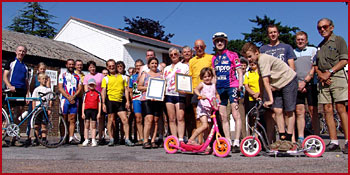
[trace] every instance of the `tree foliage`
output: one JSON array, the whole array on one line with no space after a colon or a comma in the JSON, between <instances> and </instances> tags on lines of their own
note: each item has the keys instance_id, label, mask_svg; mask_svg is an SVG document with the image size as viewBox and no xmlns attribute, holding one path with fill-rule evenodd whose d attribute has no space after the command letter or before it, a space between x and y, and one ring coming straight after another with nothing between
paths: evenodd
<instances>
[{"instance_id":1,"label":"tree foliage","mask_svg":"<svg viewBox=\"0 0 350 175\"><path fill-rule=\"evenodd\" d=\"M171 38L175 35L170 33L166 35L164 30L165 26L161 25L159 21L155 21L151 19L137 16L136 17L131 19L124 16L124 20L125 22L128 26L123 28L122 30L124 30L134 33L164 41L169 42L170 42L170 38Z\"/></svg>"},{"instance_id":2,"label":"tree foliage","mask_svg":"<svg viewBox=\"0 0 350 175\"><path fill-rule=\"evenodd\" d=\"M18 16L14 17L11 25L7 27L10 30L23 33L30 34L42 37L53 38L56 34L56 29L51 25L58 24L50 20L55 17L55 16L48 14L48 10L43 9L41 5L37 2L26 2L27 6L23 9L25 10L20 10L21 14Z\"/></svg>"},{"instance_id":3,"label":"tree foliage","mask_svg":"<svg viewBox=\"0 0 350 175\"><path fill-rule=\"evenodd\" d=\"M270 25L276 25L280 33L279 40L284 43L289 44L294 48L296 47L295 40L295 35L298 30L301 30L297 27L282 26L280 22L276 22L276 20L275 19L271 19L265 15L264 16L263 18L258 17L257 15L255 19L249 19L250 22L256 23L258 27L253 27L251 33L243 33L244 37L244 40L248 42L252 42L256 44L257 46L261 46L269 43L269 40L267 34L267 27Z\"/></svg>"},{"instance_id":4,"label":"tree foliage","mask_svg":"<svg viewBox=\"0 0 350 175\"><path fill-rule=\"evenodd\" d=\"M235 52L241 56L240 53L241 50L243 46L246 42L246 41L239 39L235 39L237 40L230 40L227 45L227 49L231 51Z\"/></svg>"}]
</instances>

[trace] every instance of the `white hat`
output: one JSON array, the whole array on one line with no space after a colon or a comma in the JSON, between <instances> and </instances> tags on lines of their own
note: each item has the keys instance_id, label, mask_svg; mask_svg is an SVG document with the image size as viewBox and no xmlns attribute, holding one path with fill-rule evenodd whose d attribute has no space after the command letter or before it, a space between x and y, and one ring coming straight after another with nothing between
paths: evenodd
<instances>
[{"instance_id":1,"label":"white hat","mask_svg":"<svg viewBox=\"0 0 350 175\"><path fill-rule=\"evenodd\" d=\"M88 84L95 84L96 85L95 79L91 78L88 80Z\"/></svg>"}]
</instances>

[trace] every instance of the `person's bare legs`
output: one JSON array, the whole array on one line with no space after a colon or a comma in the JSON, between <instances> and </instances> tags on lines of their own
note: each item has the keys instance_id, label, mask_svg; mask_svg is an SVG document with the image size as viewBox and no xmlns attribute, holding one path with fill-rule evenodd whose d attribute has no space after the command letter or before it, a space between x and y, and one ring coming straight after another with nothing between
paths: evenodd
<instances>
[{"instance_id":1,"label":"person's bare legs","mask_svg":"<svg viewBox=\"0 0 350 175\"><path fill-rule=\"evenodd\" d=\"M305 105L303 104L297 104L296 107L297 124L298 136L298 137L303 138L304 138L305 121Z\"/></svg>"},{"instance_id":2,"label":"person's bare legs","mask_svg":"<svg viewBox=\"0 0 350 175\"><path fill-rule=\"evenodd\" d=\"M114 113L112 114L108 114L107 130L108 134L109 134L109 138L114 140L114 136L115 122L115 115Z\"/></svg>"},{"instance_id":3,"label":"person's bare legs","mask_svg":"<svg viewBox=\"0 0 350 175\"><path fill-rule=\"evenodd\" d=\"M345 141L346 140L348 140L348 115L346 109L345 102L336 102L335 105L336 105L336 109L341 120L342 128L344 132Z\"/></svg>"},{"instance_id":4,"label":"person's bare legs","mask_svg":"<svg viewBox=\"0 0 350 175\"><path fill-rule=\"evenodd\" d=\"M166 103L166 106L169 119L169 125L171 134L177 137L178 137L177 133L176 118L175 105L172 103Z\"/></svg>"},{"instance_id":5,"label":"person's bare legs","mask_svg":"<svg viewBox=\"0 0 350 175\"><path fill-rule=\"evenodd\" d=\"M127 115L126 111L120 111L119 113L118 111L118 116L119 116L123 125L123 129L125 134L123 135L125 135L125 139L127 140L131 140L129 138L129 124Z\"/></svg>"},{"instance_id":6,"label":"person's bare legs","mask_svg":"<svg viewBox=\"0 0 350 175\"><path fill-rule=\"evenodd\" d=\"M201 125L201 121L199 120L197 120L197 114L196 109L197 111L197 105L193 105L194 116L196 123L196 127L192 132L193 135L197 128L199 128ZM200 133L198 136L198 143L201 144L203 143L203 133Z\"/></svg>"},{"instance_id":7,"label":"person's bare legs","mask_svg":"<svg viewBox=\"0 0 350 175\"><path fill-rule=\"evenodd\" d=\"M309 105L308 107L310 115L312 122L312 128L314 132L313 134L316 135L318 135L319 137L320 133L320 123L318 114L318 110L317 106L311 106Z\"/></svg>"},{"instance_id":8,"label":"person's bare legs","mask_svg":"<svg viewBox=\"0 0 350 175\"><path fill-rule=\"evenodd\" d=\"M141 113L135 113L136 122L137 130L139 138L139 140L143 140L144 138L143 132L142 117Z\"/></svg>"},{"instance_id":9,"label":"person's bare legs","mask_svg":"<svg viewBox=\"0 0 350 175\"><path fill-rule=\"evenodd\" d=\"M154 116L152 115L146 115L144 123L144 143L147 143L150 135L150 132L153 121Z\"/></svg>"},{"instance_id":10,"label":"person's bare legs","mask_svg":"<svg viewBox=\"0 0 350 175\"><path fill-rule=\"evenodd\" d=\"M177 122L178 126L177 127L178 135L180 139L182 138L183 140L185 131L185 125L184 114L185 104L183 103L177 103L176 105L175 103L176 113Z\"/></svg>"},{"instance_id":11,"label":"person's bare legs","mask_svg":"<svg viewBox=\"0 0 350 175\"><path fill-rule=\"evenodd\" d=\"M234 145L239 146L239 141L242 128L242 123L241 116L240 116L238 103L232 103L231 106L232 111L232 115L235 121L235 132ZM229 131L229 126L228 128L228 133ZM226 119L227 121L227 118Z\"/></svg>"},{"instance_id":12,"label":"person's bare legs","mask_svg":"<svg viewBox=\"0 0 350 175\"><path fill-rule=\"evenodd\" d=\"M222 122L223 131L226 139L228 139L231 143L230 132L229 123L227 113L227 107L224 105L220 105L219 108L220 117ZM237 133L236 131L238 130L235 130L235 133Z\"/></svg>"}]
</instances>

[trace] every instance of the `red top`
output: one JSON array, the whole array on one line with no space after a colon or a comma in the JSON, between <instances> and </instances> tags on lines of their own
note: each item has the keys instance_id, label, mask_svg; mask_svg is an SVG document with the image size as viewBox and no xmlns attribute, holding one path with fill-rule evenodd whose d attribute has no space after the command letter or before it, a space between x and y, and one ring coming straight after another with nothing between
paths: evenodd
<instances>
[{"instance_id":1,"label":"red top","mask_svg":"<svg viewBox=\"0 0 350 175\"><path fill-rule=\"evenodd\" d=\"M98 103L101 102L101 97L100 93L95 90L88 90L85 94L84 92L83 101L85 104L85 108L83 109L98 109Z\"/></svg>"}]
</instances>

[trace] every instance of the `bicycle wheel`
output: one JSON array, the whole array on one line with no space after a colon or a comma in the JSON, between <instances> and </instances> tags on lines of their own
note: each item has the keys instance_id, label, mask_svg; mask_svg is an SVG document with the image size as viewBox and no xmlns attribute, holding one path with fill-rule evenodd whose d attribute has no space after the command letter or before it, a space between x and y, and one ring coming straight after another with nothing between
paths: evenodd
<instances>
[{"instance_id":1,"label":"bicycle wheel","mask_svg":"<svg viewBox=\"0 0 350 175\"><path fill-rule=\"evenodd\" d=\"M255 137L253 141L253 136L247 136L241 141L240 148L242 153L247 157L253 157L257 155L258 155L262 148L261 143L259 139Z\"/></svg>"},{"instance_id":2,"label":"bicycle wheel","mask_svg":"<svg viewBox=\"0 0 350 175\"><path fill-rule=\"evenodd\" d=\"M54 119L52 115L46 117L43 110L42 109L40 110L35 113L33 121L34 128L36 133L42 133L37 136L41 139L38 139L41 144L49 148L55 148L61 145L65 142L65 139L67 136L68 131L66 123L61 115L59 115L58 119Z\"/></svg>"},{"instance_id":3,"label":"bicycle wheel","mask_svg":"<svg viewBox=\"0 0 350 175\"><path fill-rule=\"evenodd\" d=\"M2 140L4 140L7 135L6 132L8 124L9 126L10 121L6 111L3 107L2 109Z\"/></svg>"}]
</instances>

